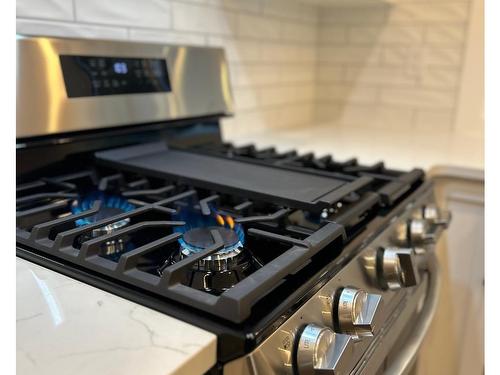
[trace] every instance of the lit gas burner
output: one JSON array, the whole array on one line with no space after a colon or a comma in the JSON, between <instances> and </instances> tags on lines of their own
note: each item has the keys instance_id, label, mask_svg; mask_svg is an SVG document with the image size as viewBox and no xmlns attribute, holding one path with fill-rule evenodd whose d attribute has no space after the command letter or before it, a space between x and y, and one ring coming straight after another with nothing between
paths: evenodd
<instances>
[{"instance_id":1,"label":"lit gas burner","mask_svg":"<svg viewBox=\"0 0 500 375\"><path fill-rule=\"evenodd\" d=\"M180 249L179 259L193 255L205 250L215 243L211 233L214 229L219 233L224 243L224 248L194 264L189 276L190 285L198 289L218 294L230 288L254 270L256 263L251 255L244 247L245 238L244 231L241 225L236 223L231 216L212 209L210 215L203 215L200 211L193 208L183 208L179 214L179 219L189 223L183 227L178 227L174 230L184 235L179 239Z\"/></svg>"},{"instance_id":2,"label":"lit gas burner","mask_svg":"<svg viewBox=\"0 0 500 375\"><path fill-rule=\"evenodd\" d=\"M110 217L126 212L131 211L136 207L123 198L117 195L111 195L98 191L85 196L73 202L71 209L73 214L77 214L85 211L91 209L95 202L99 200L101 202L101 206L98 212L91 216L76 220L75 223L78 226L85 226ZM99 228L93 229L89 235L84 236L79 240L83 242L89 239L112 233L127 226L130 222L130 218L125 218ZM120 238L106 242L105 246L103 250L104 255L113 255L124 251L127 241L127 237L120 237Z\"/></svg>"}]
</instances>

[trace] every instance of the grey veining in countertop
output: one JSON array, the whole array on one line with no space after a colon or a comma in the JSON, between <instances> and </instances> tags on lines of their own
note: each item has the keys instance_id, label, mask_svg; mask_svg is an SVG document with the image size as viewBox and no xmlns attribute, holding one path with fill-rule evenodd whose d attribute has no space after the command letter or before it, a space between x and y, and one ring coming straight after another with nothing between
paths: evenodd
<instances>
[{"instance_id":1,"label":"grey veining in countertop","mask_svg":"<svg viewBox=\"0 0 500 375\"><path fill-rule=\"evenodd\" d=\"M216 362L216 338L213 334L163 314L72 279L24 260L17 257L17 306L16 319L17 341L17 370L19 374L28 375L86 374L129 375L203 374Z\"/></svg>"}]
</instances>

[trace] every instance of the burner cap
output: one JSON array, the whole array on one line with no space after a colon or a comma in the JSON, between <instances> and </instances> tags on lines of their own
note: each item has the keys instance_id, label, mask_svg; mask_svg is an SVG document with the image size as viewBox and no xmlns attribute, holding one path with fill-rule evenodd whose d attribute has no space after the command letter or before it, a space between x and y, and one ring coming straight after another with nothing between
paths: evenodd
<instances>
[{"instance_id":1,"label":"burner cap","mask_svg":"<svg viewBox=\"0 0 500 375\"><path fill-rule=\"evenodd\" d=\"M235 246L239 245L240 240L236 232L228 228L211 226L212 227L204 227L191 229L184 234L183 239L186 246L190 250L195 250L192 252L199 252L213 245L214 241L211 234L211 230L216 230L221 236L225 246L221 252L227 252L232 250Z\"/></svg>"},{"instance_id":2,"label":"burner cap","mask_svg":"<svg viewBox=\"0 0 500 375\"><path fill-rule=\"evenodd\" d=\"M94 192L73 202L72 209L72 214L77 214L91 209L95 202L99 200L101 204L100 208L96 214L74 221L77 226L83 226L126 212L132 211L135 207L126 200L120 196L114 195L109 195L103 192ZM91 236L95 237L103 234L107 234L124 227L128 225L130 221L129 217L109 224L101 228L94 229Z\"/></svg>"}]
</instances>

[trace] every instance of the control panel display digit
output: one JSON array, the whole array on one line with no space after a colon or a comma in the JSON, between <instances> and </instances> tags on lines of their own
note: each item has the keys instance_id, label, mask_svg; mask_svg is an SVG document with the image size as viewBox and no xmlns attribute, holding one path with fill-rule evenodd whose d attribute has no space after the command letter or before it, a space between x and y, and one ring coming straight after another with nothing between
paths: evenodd
<instances>
[{"instance_id":1,"label":"control panel display digit","mask_svg":"<svg viewBox=\"0 0 500 375\"><path fill-rule=\"evenodd\" d=\"M166 61L162 59L148 58L131 58L88 56L61 55L60 58L67 94L69 98L80 97L144 93L167 92L171 90Z\"/></svg>"}]
</instances>

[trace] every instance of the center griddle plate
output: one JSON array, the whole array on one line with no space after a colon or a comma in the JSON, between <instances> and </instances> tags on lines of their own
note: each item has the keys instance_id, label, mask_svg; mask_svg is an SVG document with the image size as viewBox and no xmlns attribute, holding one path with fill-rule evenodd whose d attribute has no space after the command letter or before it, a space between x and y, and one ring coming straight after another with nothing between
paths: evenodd
<instances>
[{"instance_id":1,"label":"center griddle plate","mask_svg":"<svg viewBox=\"0 0 500 375\"><path fill-rule=\"evenodd\" d=\"M95 154L97 160L104 164L110 165L118 169L131 171L177 181L201 188L213 189L223 193L234 194L246 198L262 200L277 204L313 211L318 211L329 206L339 200L344 196L370 182L371 178L361 177L353 181L352 176L346 176L346 179L323 176L311 173L295 171L277 167L260 165L218 157L177 150L168 149L165 143L158 142L102 151Z\"/></svg>"}]
</instances>

